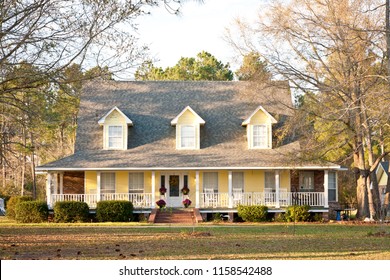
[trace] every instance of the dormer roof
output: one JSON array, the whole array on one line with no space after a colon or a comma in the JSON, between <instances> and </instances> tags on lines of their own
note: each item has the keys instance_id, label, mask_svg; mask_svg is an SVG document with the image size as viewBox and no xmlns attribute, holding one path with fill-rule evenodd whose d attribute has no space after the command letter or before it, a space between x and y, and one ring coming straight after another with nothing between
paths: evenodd
<instances>
[{"instance_id":1,"label":"dormer roof","mask_svg":"<svg viewBox=\"0 0 390 280\"><path fill-rule=\"evenodd\" d=\"M118 107L114 106L111 110L102 117L98 122L99 125L103 125L105 122L107 117L114 111L116 111L124 118L125 122L128 126L132 126L133 124L133 123Z\"/></svg>"},{"instance_id":2,"label":"dormer roof","mask_svg":"<svg viewBox=\"0 0 390 280\"><path fill-rule=\"evenodd\" d=\"M205 122L190 106L186 106L171 122L171 125L174 126L176 125L179 119L186 111L190 111L195 117L197 121L200 125L204 125L205 123Z\"/></svg>"},{"instance_id":3,"label":"dormer roof","mask_svg":"<svg viewBox=\"0 0 390 280\"><path fill-rule=\"evenodd\" d=\"M269 119L272 124L276 124L277 122L277 120L270 114L260 105L255 110L248 118L243 121L242 126L244 126L248 125L251 121L252 117L258 113L260 111L262 111Z\"/></svg>"}]
</instances>

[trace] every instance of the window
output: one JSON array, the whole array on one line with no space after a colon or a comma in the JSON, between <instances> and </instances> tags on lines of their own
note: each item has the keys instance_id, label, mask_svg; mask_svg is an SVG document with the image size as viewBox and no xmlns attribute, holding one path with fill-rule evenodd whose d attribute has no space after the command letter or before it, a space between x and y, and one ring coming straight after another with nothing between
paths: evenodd
<instances>
[{"instance_id":1,"label":"window","mask_svg":"<svg viewBox=\"0 0 390 280\"><path fill-rule=\"evenodd\" d=\"M336 201L336 173L334 172L329 172L328 175L328 200L331 201Z\"/></svg>"},{"instance_id":2,"label":"window","mask_svg":"<svg viewBox=\"0 0 390 280\"><path fill-rule=\"evenodd\" d=\"M271 191L275 191L276 190L275 181L275 172L267 171L269 172L265 172L265 187L264 185L265 190Z\"/></svg>"},{"instance_id":3,"label":"window","mask_svg":"<svg viewBox=\"0 0 390 280\"><path fill-rule=\"evenodd\" d=\"M218 173L216 172L207 172L203 173L203 190L208 189L212 189L215 191L213 192L218 192Z\"/></svg>"},{"instance_id":4,"label":"window","mask_svg":"<svg viewBox=\"0 0 390 280\"><path fill-rule=\"evenodd\" d=\"M244 189L244 176L243 172L232 172L232 186L233 190L241 190L243 193Z\"/></svg>"},{"instance_id":5,"label":"window","mask_svg":"<svg viewBox=\"0 0 390 280\"><path fill-rule=\"evenodd\" d=\"M267 126L265 125L253 125L253 148L266 148L268 147L268 143Z\"/></svg>"},{"instance_id":6,"label":"window","mask_svg":"<svg viewBox=\"0 0 390 280\"><path fill-rule=\"evenodd\" d=\"M195 148L195 142L196 144L195 137L195 126L190 125L186 125L181 127L181 148Z\"/></svg>"},{"instance_id":7,"label":"window","mask_svg":"<svg viewBox=\"0 0 390 280\"><path fill-rule=\"evenodd\" d=\"M107 193L115 193L115 183L116 183L115 173L101 173L100 179L101 181L101 192L102 194Z\"/></svg>"},{"instance_id":8,"label":"window","mask_svg":"<svg viewBox=\"0 0 390 280\"><path fill-rule=\"evenodd\" d=\"M113 149L119 149L123 148L123 137L122 126L109 126L108 129L108 148Z\"/></svg>"},{"instance_id":9,"label":"window","mask_svg":"<svg viewBox=\"0 0 390 280\"><path fill-rule=\"evenodd\" d=\"M140 172L141 173L129 173L129 193L143 193L144 191L144 173Z\"/></svg>"},{"instance_id":10,"label":"window","mask_svg":"<svg viewBox=\"0 0 390 280\"><path fill-rule=\"evenodd\" d=\"M301 172L300 175L300 189L303 191L314 191L314 172Z\"/></svg>"}]
</instances>

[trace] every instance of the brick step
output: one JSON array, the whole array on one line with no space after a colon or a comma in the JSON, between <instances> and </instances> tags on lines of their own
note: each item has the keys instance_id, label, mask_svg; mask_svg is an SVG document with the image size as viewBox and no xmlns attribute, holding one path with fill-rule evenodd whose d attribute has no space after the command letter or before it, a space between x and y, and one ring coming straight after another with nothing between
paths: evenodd
<instances>
[{"instance_id":1,"label":"brick step","mask_svg":"<svg viewBox=\"0 0 390 280\"><path fill-rule=\"evenodd\" d=\"M194 214L192 210L175 210L173 211L157 211L154 223L193 223L194 221Z\"/></svg>"}]
</instances>

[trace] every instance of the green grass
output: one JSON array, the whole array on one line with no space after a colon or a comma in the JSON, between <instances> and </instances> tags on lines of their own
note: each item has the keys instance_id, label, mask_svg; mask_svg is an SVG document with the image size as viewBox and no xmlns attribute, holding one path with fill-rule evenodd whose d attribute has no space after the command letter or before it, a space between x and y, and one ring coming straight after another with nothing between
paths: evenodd
<instances>
[{"instance_id":1,"label":"green grass","mask_svg":"<svg viewBox=\"0 0 390 280\"><path fill-rule=\"evenodd\" d=\"M28 225L24 224L17 224L4 218L0 218L0 259L7 259L186 259L279 259L362 259L366 260L375 259L390 259L390 225L324 224L300 224L294 225L289 223L245 224L203 224L193 227L154 226L144 223L100 223L58 224L53 223ZM379 232L384 232L387 234L375 234Z\"/></svg>"}]
</instances>

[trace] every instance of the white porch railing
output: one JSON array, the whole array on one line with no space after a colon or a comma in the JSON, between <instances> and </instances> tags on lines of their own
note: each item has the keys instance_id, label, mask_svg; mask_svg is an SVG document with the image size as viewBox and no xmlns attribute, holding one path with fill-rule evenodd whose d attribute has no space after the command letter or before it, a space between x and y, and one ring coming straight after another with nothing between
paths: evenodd
<instances>
[{"instance_id":1,"label":"white porch railing","mask_svg":"<svg viewBox=\"0 0 390 280\"><path fill-rule=\"evenodd\" d=\"M225 208L229 206L229 194L227 193L201 193L200 196L200 208L212 208L223 207Z\"/></svg>"},{"instance_id":2,"label":"white porch railing","mask_svg":"<svg viewBox=\"0 0 390 280\"><path fill-rule=\"evenodd\" d=\"M308 205L312 207L325 207L325 197L323 192L300 192L296 193L292 192L279 192L279 207L285 207L293 205ZM276 207L277 203L277 198L276 193L272 192L244 192L246 193L233 194L233 206L234 208L240 205L250 206L255 205L263 205L271 207ZM202 208L211 208L228 207L229 202L229 198L228 193L208 194L210 193L201 193L200 206Z\"/></svg>"},{"instance_id":3,"label":"white porch railing","mask_svg":"<svg viewBox=\"0 0 390 280\"><path fill-rule=\"evenodd\" d=\"M271 207L275 207L279 204L280 207L285 207L293 205L308 205L312 207L325 207L325 196L323 192L279 192L279 201L277 201L277 195L273 192L246 192L244 193L234 193L232 199L234 209L239 205L253 206L251 205L263 205ZM154 203L152 200L152 193L114 193L110 194L106 193L100 195L100 200L121 200L132 201L134 208L151 208ZM200 208L229 208L229 193L200 193ZM52 194L50 204L52 207L58 201L77 201L86 202L90 208L96 208L98 198L96 194Z\"/></svg>"},{"instance_id":4,"label":"white porch railing","mask_svg":"<svg viewBox=\"0 0 390 280\"><path fill-rule=\"evenodd\" d=\"M150 208L152 205L152 193L117 193L109 194L105 193L100 195L100 201L109 200L121 200L132 201L134 208ZM90 208L96 208L97 204L98 198L96 194L51 194L51 207L58 201L75 201L86 202Z\"/></svg>"}]
</instances>

